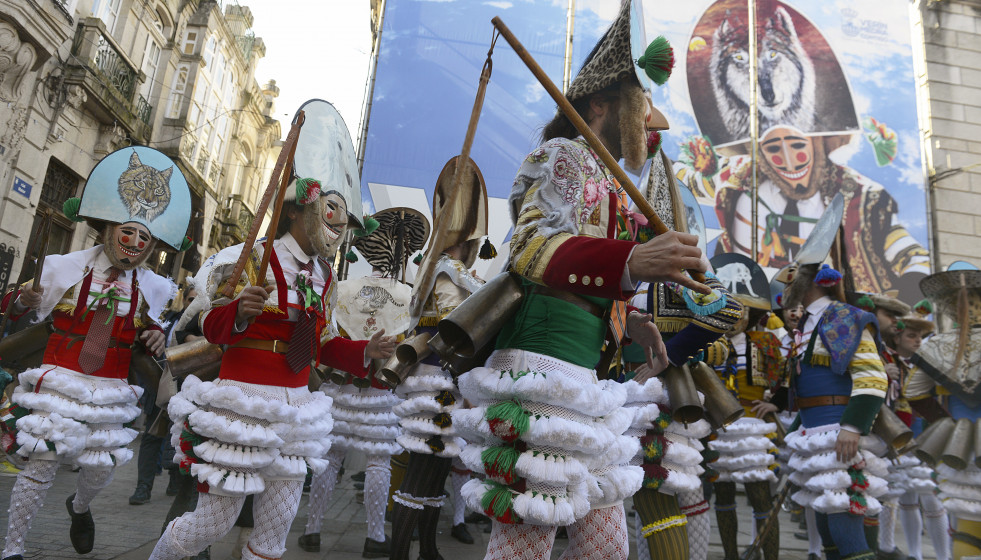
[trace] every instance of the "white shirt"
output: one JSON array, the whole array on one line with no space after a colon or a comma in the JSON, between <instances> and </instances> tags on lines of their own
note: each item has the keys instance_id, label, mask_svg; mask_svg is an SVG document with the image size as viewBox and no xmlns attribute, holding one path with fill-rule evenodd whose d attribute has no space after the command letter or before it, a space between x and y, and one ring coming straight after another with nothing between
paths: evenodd
<instances>
[{"instance_id":1,"label":"white shirt","mask_svg":"<svg viewBox=\"0 0 981 560\"><path fill-rule=\"evenodd\" d=\"M302 267L310 261L314 261L312 276L313 283L318 296L322 294L327 278L319 259L314 255L306 255L290 232L286 234L273 242L273 246L279 260L288 291L286 300L291 304L300 304L300 296L295 287L295 280ZM289 312L289 320L296 321L299 317L299 309L290 307Z\"/></svg>"}]
</instances>

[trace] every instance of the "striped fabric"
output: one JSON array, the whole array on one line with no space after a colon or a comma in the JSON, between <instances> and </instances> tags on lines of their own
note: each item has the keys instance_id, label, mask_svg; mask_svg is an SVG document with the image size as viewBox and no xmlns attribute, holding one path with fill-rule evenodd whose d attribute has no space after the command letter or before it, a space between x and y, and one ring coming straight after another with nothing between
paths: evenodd
<instances>
[{"instance_id":1,"label":"striped fabric","mask_svg":"<svg viewBox=\"0 0 981 560\"><path fill-rule=\"evenodd\" d=\"M883 364L879 356L872 333L867 329L863 332L861 341L849 365L848 371L852 379L852 391L851 396L868 395L884 398L888 385L888 378L885 372ZM811 363L815 365L830 365L830 355L819 337L817 337ZM804 333L804 340L809 339L810 333Z\"/></svg>"}]
</instances>

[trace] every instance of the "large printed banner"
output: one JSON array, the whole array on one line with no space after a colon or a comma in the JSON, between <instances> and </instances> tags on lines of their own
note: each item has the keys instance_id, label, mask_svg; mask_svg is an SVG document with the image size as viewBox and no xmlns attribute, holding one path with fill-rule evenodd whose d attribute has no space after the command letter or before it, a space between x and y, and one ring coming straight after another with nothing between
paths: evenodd
<instances>
[{"instance_id":1,"label":"large printed banner","mask_svg":"<svg viewBox=\"0 0 981 560\"><path fill-rule=\"evenodd\" d=\"M812 0L793 2L755 0L758 59L758 157L753 157L750 140L749 18L746 0L647 0L642 2L648 41L663 33L675 47L676 69L666 85L651 92L656 106L666 114L672 128L664 134L663 150L675 164L675 172L695 193L711 233L707 251L751 253L754 171L757 197L758 262L771 272L791 261L832 196L842 191L847 201L842 249L857 289L876 291L899 289L907 299L916 298L918 279L928 270L926 215L906 0ZM388 0L369 123L362 184L367 209L409 205L429 214L434 183L446 160L459 153L492 33L491 17L501 16L556 84L562 84L568 5L566 1ZM487 180L492 241L500 247L508 238L511 225L505 202L521 159L537 145L541 128L555 113L555 104L503 40L496 42L492 74L471 155ZM619 0L576 1L572 64L573 75L618 11ZM504 249L496 262L478 271L495 272L503 263Z\"/></svg>"},{"instance_id":2,"label":"large printed banner","mask_svg":"<svg viewBox=\"0 0 981 560\"><path fill-rule=\"evenodd\" d=\"M709 245L709 253L736 252L752 256L753 191L756 186L757 262L772 271L791 262L832 197L840 191L846 199L841 266L851 273L855 289L869 291L899 290L905 300L919 299L918 281L928 270L926 215L907 4L904 0L783 2L776 0L756 0L757 92L758 129L756 158L751 148L749 18L747 0L692 0L685 3L658 1L646 9L647 33L662 33L675 45L676 69L667 85L652 92L654 101L672 124L662 147L675 163L675 173L693 190L702 206L713 239Z\"/></svg>"}]
</instances>

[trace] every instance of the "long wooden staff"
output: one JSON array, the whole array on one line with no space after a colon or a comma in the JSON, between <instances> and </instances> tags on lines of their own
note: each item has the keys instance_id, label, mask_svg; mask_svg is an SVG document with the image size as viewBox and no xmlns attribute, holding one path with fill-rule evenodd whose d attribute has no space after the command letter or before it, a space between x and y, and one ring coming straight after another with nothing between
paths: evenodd
<instances>
[{"instance_id":1,"label":"long wooden staff","mask_svg":"<svg viewBox=\"0 0 981 560\"><path fill-rule=\"evenodd\" d=\"M589 127L564 95L551 80L520 42L499 17L493 17L492 23L550 95L564 114L584 137L615 177L658 235L670 231L659 218L651 205L630 179L600 140ZM690 276L698 282L705 282L705 276L697 271L688 271Z\"/></svg>"},{"instance_id":2,"label":"long wooden staff","mask_svg":"<svg viewBox=\"0 0 981 560\"><path fill-rule=\"evenodd\" d=\"M289 147L289 151L287 163L288 170L283 173L281 178L280 185L271 221L268 227L266 236L267 242L272 240L275 236L284 203L284 199L289 182L291 178L296 149L298 142L294 141ZM257 276L259 286L264 286L266 281L266 275L272 251L268 248L263 253L259 271ZM305 112L301 109L297 114L295 126L298 131L305 120ZM284 150L287 148L284 144Z\"/></svg>"},{"instance_id":3,"label":"long wooden staff","mask_svg":"<svg viewBox=\"0 0 981 560\"><path fill-rule=\"evenodd\" d=\"M234 289L245 269L247 262L250 257L261 227L262 219L279 187L279 195L273 220L270 225L270 231L274 232L282 205L282 199L285 193L285 186L288 182L292 171L292 162L298 137L304 120L304 111L299 111L293 123L279 155L268 185L256 211L256 215L233 272L222 292L224 296L230 298L234 296ZM264 251L263 259L259 277L263 281L259 284L264 286L264 279L270 251Z\"/></svg>"},{"instance_id":4,"label":"long wooden staff","mask_svg":"<svg viewBox=\"0 0 981 560\"><path fill-rule=\"evenodd\" d=\"M50 210L45 210L45 214L38 229L38 237L34 243L39 245L37 248L37 264L32 285L33 291L38 291L39 287L45 259L45 254L47 249L50 236L50 232L52 213ZM8 323L10 311L13 305L13 297L11 297L0 321L0 337L2 337Z\"/></svg>"}]
</instances>

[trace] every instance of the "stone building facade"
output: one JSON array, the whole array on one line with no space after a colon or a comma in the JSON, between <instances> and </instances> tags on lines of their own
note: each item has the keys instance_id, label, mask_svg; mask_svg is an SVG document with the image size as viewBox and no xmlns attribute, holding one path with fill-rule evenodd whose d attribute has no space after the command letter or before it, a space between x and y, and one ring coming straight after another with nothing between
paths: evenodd
<instances>
[{"instance_id":1,"label":"stone building facade","mask_svg":"<svg viewBox=\"0 0 981 560\"><path fill-rule=\"evenodd\" d=\"M914 56L918 63L917 78L920 96L920 126L923 139L926 173L927 200L930 207L932 265L935 270L943 269L953 261L962 259L981 267L981 134L981 0L917 0L912 6Z\"/></svg>"},{"instance_id":2,"label":"stone building facade","mask_svg":"<svg viewBox=\"0 0 981 560\"><path fill-rule=\"evenodd\" d=\"M249 195L269 174L278 152L280 124L270 117L276 90L262 90L254 79L255 61L265 53L263 42L248 31L252 21L248 8L230 4L223 12L218 2L205 0L0 0L0 289L32 276L37 250L33 243L44 212L53 214L48 254L77 250L98 243L95 232L83 224L71 223L60 213L63 200L80 194L90 171L105 154L130 145L149 145L173 157L191 184L193 208L190 234L199 245L181 256L159 252L146 263L161 272L181 277L194 271L201 257L238 238L211 234L223 231L230 212L225 210L232 195ZM181 148L188 137L195 142L191 152Z\"/></svg>"}]
</instances>

